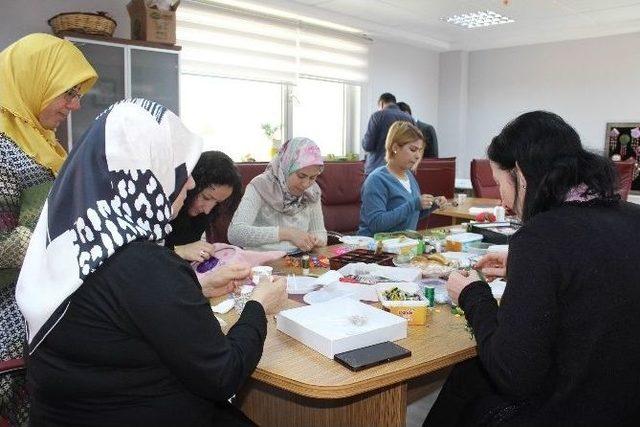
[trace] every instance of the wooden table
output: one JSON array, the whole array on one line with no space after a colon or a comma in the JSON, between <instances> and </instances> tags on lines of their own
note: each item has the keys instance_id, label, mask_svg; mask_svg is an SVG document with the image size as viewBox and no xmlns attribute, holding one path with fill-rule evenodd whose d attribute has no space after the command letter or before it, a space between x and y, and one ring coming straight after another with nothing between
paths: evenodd
<instances>
[{"instance_id":1,"label":"wooden table","mask_svg":"<svg viewBox=\"0 0 640 427\"><path fill-rule=\"evenodd\" d=\"M419 383L423 388L433 377L427 376L476 355L475 342L465 328L465 319L451 314L449 305L437 306L431 313L427 326L408 326L408 338L396 342L412 352L411 357L358 372L353 372L276 329L276 323L271 315L268 319L268 332L261 361L251 377L237 396L236 404L259 426L405 426L409 387ZM275 272L300 274L300 269L288 267L281 260L273 264ZM346 250L338 245L318 251L329 256ZM230 324L237 320L237 315L232 311L222 317ZM287 308L304 305L290 299ZM323 273L324 269L312 269L312 273Z\"/></svg>"},{"instance_id":2,"label":"wooden table","mask_svg":"<svg viewBox=\"0 0 640 427\"><path fill-rule=\"evenodd\" d=\"M469 208L473 207L484 208L493 208L501 203L500 199L478 198L467 197L463 204L456 206L451 205L443 209L439 209L433 212L435 214L452 217L452 225L458 224L466 220L474 220L477 215L469 213Z\"/></svg>"}]
</instances>

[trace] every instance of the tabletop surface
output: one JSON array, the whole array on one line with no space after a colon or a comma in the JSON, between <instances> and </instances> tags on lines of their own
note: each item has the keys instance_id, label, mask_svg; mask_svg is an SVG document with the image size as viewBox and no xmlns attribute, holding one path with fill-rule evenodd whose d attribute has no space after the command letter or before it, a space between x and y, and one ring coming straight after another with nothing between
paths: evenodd
<instances>
[{"instance_id":1,"label":"tabletop surface","mask_svg":"<svg viewBox=\"0 0 640 427\"><path fill-rule=\"evenodd\" d=\"M273 316L268 316L268 331L262 358L252 377L257 380L288 391L305 396L319 398L340 398L352 396L400 382L432 372L474 356L476 351L475 342L466 328L465 317L455 316L448 305L438 305L428 313L427 326L408 326L407 338L395 342L413 352L410 357L357 372L353 372L276 329L276 323ZM289 266L283 258L271 264L274 268L274 272L301 274L300 268ZM318 254L331 256L346 250L342 245L318 249ZM230 325L237 321L237 315L233 310L226 314L218 315ZM286 308L291 308L305 304L289 298ZM313 267L311 273L320 274L327 270Z\"/></svg>"}]
</instances>

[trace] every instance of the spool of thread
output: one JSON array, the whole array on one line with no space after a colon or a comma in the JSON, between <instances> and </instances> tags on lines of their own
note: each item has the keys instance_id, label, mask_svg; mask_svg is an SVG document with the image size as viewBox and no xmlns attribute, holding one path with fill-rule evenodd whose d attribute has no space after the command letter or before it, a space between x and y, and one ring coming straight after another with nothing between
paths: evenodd
<instances>
[{"instance_id":1,"label":"spool of thread","mask_svg":"<svg viewBox=\"0 0 640 427\"><path fill-rule=\"evenodd\" d=\"M308 275L310 272L310 259L309 255L304 254L301 258L302 275Z\"/></svg>"}]
</instances>

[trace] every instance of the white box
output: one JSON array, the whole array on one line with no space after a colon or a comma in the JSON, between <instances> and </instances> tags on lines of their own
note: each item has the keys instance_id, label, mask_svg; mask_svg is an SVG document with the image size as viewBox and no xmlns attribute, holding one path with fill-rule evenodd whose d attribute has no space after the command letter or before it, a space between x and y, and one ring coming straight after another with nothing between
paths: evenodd
<instances>
[{"instance_id":1,"label":"white box","mask_svg":"<svg viewBox=\"0 0 640 427\"><path fill-rule=\"evenodd\" d=\"M356 275L365 273L385 278L392 282L415 282L421 280L422 274L420 268L410 267L398 267L384 266L372 263L349 263L336 271L344 276L349 275ZM359 300L369 301L374 302L378 301L375 285L355 283L347 283L339 282L332 285L342 289L352 291L356 294Z\"/></svg>"},{"instance_id":2,"label":"white box","mask_svg":"<svg viewBox=\"0 0 640 427\"><path fill-rule=\"evenodd\" d=\"M277 316L277 329L331 359L335 354L387 341L394 341L405 338L407 334L407 320L372 306L347 298L337 298L327 302L281 311ZM357 325L353 323L354 315L356 320L361 319L367 319L363 324Z\"/></svg>"}]
</instances>

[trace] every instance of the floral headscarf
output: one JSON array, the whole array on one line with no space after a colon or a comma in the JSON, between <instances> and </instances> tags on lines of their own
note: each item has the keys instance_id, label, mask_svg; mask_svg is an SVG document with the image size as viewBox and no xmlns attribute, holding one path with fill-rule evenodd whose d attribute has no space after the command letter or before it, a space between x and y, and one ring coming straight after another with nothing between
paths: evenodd
<instances>
[{"instance_id":1,"label":"floral headscarf","mask_svg":"<svg viewBox=\"0 0 640 427\"><path fill-rule=\"evenodd\" d=\"M283 145L276 156L269 164L265 172L255 177L251 183L266 203L270 205L273 209L283 214L294 215L301 211L308 204L317 202L321 195L321 190L317 183L312 184L301 196L294 196L289 191L287 179L291 174L305 167L314 165L323 166L323 161L320 150L316 143L307 138L293 138Z\"/></svg>"}]
</instances>

